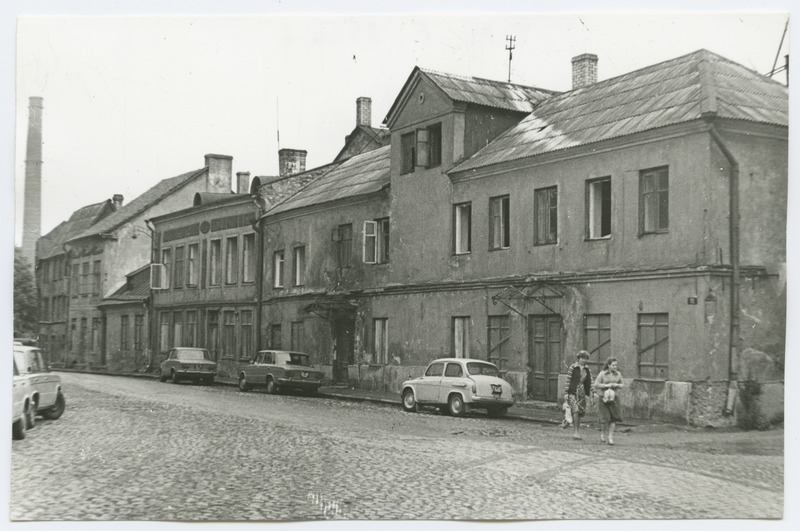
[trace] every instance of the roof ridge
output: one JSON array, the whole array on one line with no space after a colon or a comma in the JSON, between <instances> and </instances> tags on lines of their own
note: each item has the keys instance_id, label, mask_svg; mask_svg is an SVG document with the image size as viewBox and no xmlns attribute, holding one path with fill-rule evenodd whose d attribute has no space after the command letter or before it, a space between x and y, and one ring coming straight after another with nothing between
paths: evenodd
<instances>
[{"instance_id":1,"label":"roof ridge","mask_svg":"<svg viewBox=\"0 0 800 531\"><path fill-rule=\"evenodd\" d=\"M508 85L517 87L521 87L552 93L559 93L559 91L555 91L550 89L546 89L532 85L527 85L519 83L514 83L506 81L497 80L476 76L467 76L459 74L455 74L427 68L419 67L420 71L429 74L439 75L447 77L456 78L467 81L478 81L490 84L497 84Z\"/></svg>"}]
</instances>

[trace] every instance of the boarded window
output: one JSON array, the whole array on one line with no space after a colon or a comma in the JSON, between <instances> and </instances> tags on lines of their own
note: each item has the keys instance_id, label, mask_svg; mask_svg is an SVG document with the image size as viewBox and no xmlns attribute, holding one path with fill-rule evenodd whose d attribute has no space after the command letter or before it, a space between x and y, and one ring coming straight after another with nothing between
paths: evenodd
<instances>
[{"instance_id":1,"label":"boarded window","mask_svg":"<svg viewBox=\"0 0 800 531\"><path fill-rule=\"evenodd\" d=\"M640 378L649 378L666 381L669 377L669 337L668 314L638 314L638 373Z\"/></svg>"},{"instance_id":2,"label":"boarded window","mask_svg":"<svg viewBox=\"0 0 800 531\"><path fill-rule=\"evenodd\" d=\"M584 316L584 348L590 355L588 363L593 374L597 374L611 354L610 331L610 314L588 314Z\"/></svg>"},{"instance_id":3,"label":"boarded window","mask_svg":"<svg viewBox=\"0 0 800 531\"><path fill-rule=\"evenodd\" d=\"M510 319L508 315L501 315L499 316L489 316L488 321L488 360L498 366L498 368L502 368L503 364L509 362L510 348L509 344L510 336L509 329Z\"/></svg>"}]
</instances>

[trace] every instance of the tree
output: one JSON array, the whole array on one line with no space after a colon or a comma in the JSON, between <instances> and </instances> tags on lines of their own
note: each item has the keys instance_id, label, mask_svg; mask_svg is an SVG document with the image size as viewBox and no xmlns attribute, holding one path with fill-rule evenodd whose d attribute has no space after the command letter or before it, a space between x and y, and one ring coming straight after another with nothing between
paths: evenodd
<instances>
[{"instance_id":1,"label":"tree","mask_svg":"<svg viewBox=\"0 0 800 531\"><path fill-rule=\"evenodd\" d=\"M38 333L38 300L32 267L28 260L23 254L21 248L15 246L14 265L14 337L36 337Z\"/></svg>"}]
</instances>

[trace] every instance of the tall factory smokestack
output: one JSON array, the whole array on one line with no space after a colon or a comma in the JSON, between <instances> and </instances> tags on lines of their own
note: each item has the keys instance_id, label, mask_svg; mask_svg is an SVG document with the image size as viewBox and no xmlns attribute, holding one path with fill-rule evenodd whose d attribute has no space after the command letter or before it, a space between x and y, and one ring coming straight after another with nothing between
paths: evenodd
<instances>
[{"instance_id":1,"label":"tall factory smokestack","mask_svg":"<svg viewBox=\"0 0 800 531\"><path fill-rule=\"evenodd\" d=\"M41 199L42 189L41 185L42 147L42 128L43 98L34 96L29 99L29 123L26 149L23 227L22 242L23 255L30 260L31 265L35 268L35 255L36 243L41 235Z\"/></svg>"}]
</instances>

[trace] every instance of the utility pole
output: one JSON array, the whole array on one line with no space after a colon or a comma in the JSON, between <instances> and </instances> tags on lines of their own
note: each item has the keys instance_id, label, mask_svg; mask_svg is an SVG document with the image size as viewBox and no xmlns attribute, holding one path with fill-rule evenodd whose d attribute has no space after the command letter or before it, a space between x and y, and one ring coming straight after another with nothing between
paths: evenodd
<instances>
[{"instance_id":1,"label":"utility pole","mask_svg":"<svg viewBox=\"0 0 800 531\"><path fill-rule=\"evenodd\" d=\"M506 35L506 39L508 43L505 48L509 53L509 57L508 62L509 60L508 73L508 81L510 84L511 78L511 70L512 52L515 48L515 43L516 37L511 35Z\"/></svg>"}]
</instances>

